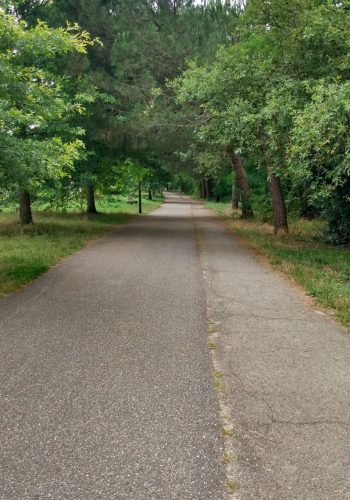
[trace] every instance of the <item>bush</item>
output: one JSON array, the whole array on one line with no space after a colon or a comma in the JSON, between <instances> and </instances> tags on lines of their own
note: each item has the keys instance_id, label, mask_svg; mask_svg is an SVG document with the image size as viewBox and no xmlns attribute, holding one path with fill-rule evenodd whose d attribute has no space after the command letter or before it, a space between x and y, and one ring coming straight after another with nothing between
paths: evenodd
<instances>
[{"instance_id":1,"label":"bush","mask_svg":"<svg viewBox=\"0 0 350 500\"><path fill-rule=\"evenodd\" d=\"M340 187L335 191L335 195L332 200L330 200L324 209L324 217L328 224L328 229L324 236L327 241L336 245L344 245L350 243L350 180L348 179L344 185Z\"/></svg>"}]
</instances>

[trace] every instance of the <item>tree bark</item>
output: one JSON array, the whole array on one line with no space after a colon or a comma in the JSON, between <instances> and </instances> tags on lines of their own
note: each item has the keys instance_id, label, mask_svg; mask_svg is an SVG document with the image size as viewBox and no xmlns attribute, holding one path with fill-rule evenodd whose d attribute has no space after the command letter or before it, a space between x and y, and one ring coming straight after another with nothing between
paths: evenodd
<instances>
[{"instance_id":1,"label":"tree bark","mask_svg":"<svg viewBox=\"0 0 350 500\"><path fill-rule=\"evenodd\" d=\"M268 178L268 182L272 205L274 226L274 235L284 234L288 234L288 226L287 215L284 198L279 177L271 173Z\"/></svg>"},{"instance_id":2,"label":"tree bark","mask_svg":"<svg viewBox=\"0 0 350 500\"><path fill-rule=\"evenodd\" d=\"M231 205L232 209L236 209L236 211L239 207L239 191L236 184L236 182L235 180L232 184L232 192Z\"/></svg>"},{"instance_id":3,"label":"tree bark","mask_svg":"<svg viewBox=\"0 0 350 500\"><path fill-rule=\"evenodd\" d=\"M204 178L204 184L205 190L204 188L205 193L205 197L208 201L210 198L210 184L208 178Z\"/></svg>"},{"instance_id":4,"label":"tree bark","mask_svg":"<svg viewBox=\"0 0 350 500\"><path fill-rule=\"evenodd\" d=\"M205 195L205 186L204 177L202 177L200 187L200 196L203 200L206 196Z\"/></svg>"},{"instance_id":5,"label":"tree bark","mask_svg":"<svg viewBox=\"0 0 350 500\"><path fill-rule=\"evenodd\" d=\"M235 174L236 180L236 187L238 191L241 198L242 206L242 218L248 218L253 216L253 212L251 202L250 191L248 182L242 159L238 156L234 154L231 157L231 162L233 170Z\"/></svg>"},{"instance_id":6,"label":"tree bark","mask_svg":"<svg viewBox=\"0 0 350 500\"><path fill-rule=\"evenodd\" d=\"M31 204L30 193L27 191L22 191L20 194L20 223L23 224L31 224L33 221L31 209Z\"/></svg>"},{"instance_id":7,"label":"tree bark","mask_svg":"<svg viewBox=\"0 0 350 500\"><path fill-rule=\"evenodd\" d=\"M138 200L139 214L142 214L142 189L141 182L139 182L138 185Z\"/></svg>"},{"instance_id":8,"label":"tree bark","mask_svg":"<svg viewBox=\"0 0 350 500\"><path fill-rule=\"evenodd\" d=\"M92 214L96 214L97 212L95 203L94 186L90 183L88 183L87 188L87 213Z\"/></svg>"},{"instance_id":9,"label":"tree bark","mask_svg":"<svg viewBox=\"0 0 350 500\"><path fill-rule=\"evenodd\" d=\"M150 190L149 189L148 195L148 199L151 200L153 199L152 195L152 191Z\"/></svg>"}]
</instances>

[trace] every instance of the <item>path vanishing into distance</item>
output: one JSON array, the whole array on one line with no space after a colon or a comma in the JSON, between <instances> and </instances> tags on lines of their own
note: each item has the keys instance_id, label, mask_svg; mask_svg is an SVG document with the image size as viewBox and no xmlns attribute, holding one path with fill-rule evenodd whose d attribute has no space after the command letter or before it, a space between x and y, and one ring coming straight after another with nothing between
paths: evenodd
<instances>
[{"instance_id":1,"label":"path vanishing into distance","mask_svg":"<svg viewBox=\"0 0 350 500\"><path fill-rule=\"evenodd\" d=\"M157 500L294 499L317 500L350 500L350 335L323 313L312 308L295 288L261 263L201 205L169 192L165 204L150 215L136 218L67 259L21 291L0 301L1 410L0 447L0 500ZM228 492L227 480L234 491Z\"/></svg>"}]
</instances>

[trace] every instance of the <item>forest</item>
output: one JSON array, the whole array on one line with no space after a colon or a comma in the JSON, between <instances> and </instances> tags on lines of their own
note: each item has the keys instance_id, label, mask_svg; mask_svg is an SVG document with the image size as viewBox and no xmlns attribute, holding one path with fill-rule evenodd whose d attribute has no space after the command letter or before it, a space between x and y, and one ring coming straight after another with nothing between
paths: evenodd
<instances>
[{"instance_id":1,"label":"forest","mask_svg":"<svg viewBox=\"0 0 350 500\"><path fill-rule=\"evenodd\" d=\"M161 189L173 190L203 199L223 217L271 228L276 241L289 235L291 224L311 228L306 238L347 252L350 234L350 1L322 0L196 0L2 0L0 14L0 206L3 236L12 238L12 249L17 237L38 235L53 230L52 218L61 214L69 228L69 252L77 246L71 235L78 232L74 215L88 214L84 220L98 225L101 231L114 221L109 213L136 213L138 199L146 212L159 204ZM348 266L341 276L348 283ZM85 227L81 238L87 239L89 231Z\"/></svg>"},{"instance_id":2,"label":"forest","mask_svg":"<svg viewBox=\"0 0 350 500\"><path fill-rule=\"evenodd\" d=\"M247 2L170 0L53 0L21 0L1 3L1 95L0 168L1 206L19 201L21 223L32 222L31 201L56 208L77 204L82 196L86 197L88 213L96 212L95 195L113 196L133 192L140 181L149 194L167 185L207 198L226 200L232 196L232 207L242 209L242 217L251 217L254 211L263 212L266 218L272 217L275 233L288 232L288 216L323 217L327 222L327 239L333 243L346 244L350 238L349 81L350 3L327 0L251 0Z\"/></svg>"}]
</instances>

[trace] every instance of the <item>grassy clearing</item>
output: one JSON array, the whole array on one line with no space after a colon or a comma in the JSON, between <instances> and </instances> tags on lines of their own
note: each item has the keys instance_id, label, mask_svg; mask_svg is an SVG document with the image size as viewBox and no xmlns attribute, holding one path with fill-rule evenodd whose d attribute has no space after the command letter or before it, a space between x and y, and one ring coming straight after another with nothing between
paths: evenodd
<instances>
[{"instance_id":1,"label":"grassy clearing","mask_svg":"<svg viewBox=\"0 0 350 500\"><path fill-rule=\"evenodd\" d=\"M18 213L0 212L0 297L13 291L42 274L61 259L73 253L81 248L90 240L96 238L115 225L127 222L138 210L138 205L130 205L122 200L113 204L102 201L96 205L99 211L108 209L108 213L103 213L93 216L71 212L64 213L54 212L34 212L35 224L28 226L21 226L18 222ZM161 204L161 199L157 198L153 201L143 200L143 213L149 212Z\"/></svg>"},{"instance_id":2,"label":"grassy clearing","mask_svg":"<svg viewBox=\"0 0 350 500\"><path fill-rule=\"evenodd\" d=\"M251 247L268 258L272 266L291 277L306 290L307 294L315 298L316 303L323 307L330 309L343 325L350 328L350 249L342 247L335 247L320 243L317 238L324 226L323 222L319 220L307 220L303 219L290 222L290 232L288 236L276 238L273 234L273 227L255 220L249 221L242 221L237 214L233 214L228 204L220 203L207 203L208 207L212 209L223 218L229 226L240 237L247 241Z\"/></svg>"}]
</instances>

